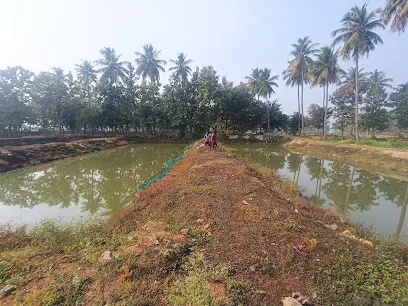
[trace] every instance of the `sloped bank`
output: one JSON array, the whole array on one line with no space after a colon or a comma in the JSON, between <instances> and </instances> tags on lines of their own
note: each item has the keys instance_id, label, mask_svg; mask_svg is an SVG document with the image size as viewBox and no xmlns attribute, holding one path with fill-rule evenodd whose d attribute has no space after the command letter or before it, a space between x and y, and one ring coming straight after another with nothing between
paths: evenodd
<instances>
[{"instance_id":1,"label":"sloped bank","mask_svg":"<svg viewBox=\"0 0 408 306\"><path fill-rule=\"evenodd\" d=\"M370 171L407 180L408 178L408 151L406 150L391 149L364 145L348 144L336 144L304 138L294 138L293 140L284 144L283 147L294 153L311 155L326 159L338 161Z\"/></svg>"},{"instance_id":2,"label":"sloped bank","mask_svg":"<svg viewBox=\"0 0 408 306\"><path fill-rule=\"evenodd\" d=\"M291 183L282 180L268 169L256 169L226 153L192 147L183 160L175 164L167 175L143 191L138 192L133 205L120 210L108 222L62 227L48 223L27 234L20 232L4 232L0 236L0 283L2 288L7 283L14 285L14 292L0 299L2 305L131 305L282 305L281 299L298 291L309 298L308 305L406 305L408 301L408 251L406 246L386 240L381 240L359 227L349 223L326 209L308 205Z\"/></svg>"},{"instance_id":3,"label":"sloped bank","mask_svg":"<svg viewBox=\"0 0 408 306\"><path fill-rule=\"evenodd\" d=\"M95 139L90 139L67 142L61 142L23 146L8 146L0 148L0 172L4 172L31 165L40 164L69 157L80 155L126 145L127 143L120 138L99 138Z\"/></svg>"}]
</instances>

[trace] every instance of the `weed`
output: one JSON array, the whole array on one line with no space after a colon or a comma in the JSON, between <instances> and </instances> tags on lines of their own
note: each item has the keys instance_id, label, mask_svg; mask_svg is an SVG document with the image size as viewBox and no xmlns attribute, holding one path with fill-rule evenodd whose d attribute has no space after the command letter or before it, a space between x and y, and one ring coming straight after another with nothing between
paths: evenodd
<instances>
[{"instance_id":1,"label":"weed","mask_svg":"<svg viewBox=\"0 0 408 306\"><path fill-rule=\"evenodd\" d=\"M349 305L351 301L355 301L356 305L407 305L408 301L408 273L407 269L397 262L382 255L380 256L373 256L368 259L362 260L358 257L340 258L335 259L324 269L322 278L320 279L322 291L321 296L324 296L323 300L324 304Z\"/></svg>"},{"instance_id":2,"label":"weed","mask_svg":"<svg viewBox=\"0 0 408 306\"><path fill-rule=\"evenodd\" d=\"M305 242L306 240L307 247L309 250L313 250L318 245L319 241L319 240L315 238L310 238L312 239L306 239Z\"/></svg>"},{"instance_id":3,"label":"weed","mask_svg":"<svg viewBox=\"0 0 408 306\"><path fill-rule=\"evenodd\" d=\"M6 282L9 278L11 276L12 268L13 267L11 263L7 261L3 260L0 260L0 283Z\"/></svg>"},{"instance_id":4,"label":"weed","mask_svg":"<svg viewBox=\"0 0 408 306\"><path fill-rule=\"evenodd\" d=\"M57 277L49 283L47 287L29 294L24 297L24 303L35 306L36 305L56 306L57 305L72 306L81 304L85 293L91 281L91 279L87 277L76 276L72 278L68 275L63 275Z\"/></svg>"},{"instance_id":5,"label":"weed","mask_svg":"<svg viewBox=\"0 0 408 306\"><path fill-rule=\"evenodd\" d=\"M304 229L304 226L300 224L299 224L294 220L292 218L288 218L283 221L274 223L274 225L275 227L284 229L288 231L300 231Z\"/></svg>"}]
</instances>

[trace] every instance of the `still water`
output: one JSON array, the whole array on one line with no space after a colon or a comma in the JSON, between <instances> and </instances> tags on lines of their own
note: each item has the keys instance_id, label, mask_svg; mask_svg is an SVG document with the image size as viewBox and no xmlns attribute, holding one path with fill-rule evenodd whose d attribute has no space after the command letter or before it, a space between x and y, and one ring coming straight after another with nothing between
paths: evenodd
<instances>
[{"instance_id":1,"label":"still water","mask_svg":"<svg viewBox=\"0 0 408 306\"><path fill-rule=\"evenodd\" d=\"M408 221L406 221L408 197L408 181L401 180L376 174L334 161L326 160L311 156L292 154L281 147L257 145L230 145L237 150L238 155L263 166L277 170L281 176L295 181L303 190L303 194L312 204L326 206L350 218L353 222L360 223L367 227L369 227L382 236L396 236L403 240L408 242Z\"/></svg>"},{"instance_id":2,"label":"still water","mask_svg":"<svg viewBox=\"0 0 408 306\"><path fill-rule=\"evenodd\" d=\"M0 224L5 223L14 225L33 224L45 218L55 219L69 222L95 215L107 215L127 204L133 199L137 186L156 174L163 168L170 157L176 157L185 146L181 144L135 144L45 164L26 168L6 173L0 175Z\"/></svg>"}]
</instances>

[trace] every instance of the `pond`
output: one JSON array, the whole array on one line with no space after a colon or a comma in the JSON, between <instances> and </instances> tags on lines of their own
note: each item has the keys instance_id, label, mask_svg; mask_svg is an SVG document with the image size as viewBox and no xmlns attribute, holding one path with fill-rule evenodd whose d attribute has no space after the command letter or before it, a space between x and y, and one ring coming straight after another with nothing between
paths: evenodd
<instances>
[{"instance_id":1,"label":"pond","mask_svg":"<svg viewBox=\"0 0 408 306\"><path fill-rule=\"evenodd\" d=\"M408 242L408 221L404 223L407 212L408 194L408 181L401 180L366 171L338 162L305 155L293 154L279 146L270 146L251 144L249 145L228 145L237 150L238 155L262 166L274 169L283 177L293 180L301 187L303 196L312 204L328 207L348 217L354 222L359 223L371 228L383 237L394 236Z\"/></svg>"},{"instance_id":2,"label":"pond","mask_svg":"<svg viewBox=\"0 0 408 306\"><path fill-rule=\"evenodd\" d=\"M54 219L69 222L95 215L108 215L132 201L137 187L160 171L171 157L176 158L186 145L180 144L130 144L126 146L49 163L0 174L0 224L25 225L32 225L43 219Z\"/></svg>"}]
</instances>

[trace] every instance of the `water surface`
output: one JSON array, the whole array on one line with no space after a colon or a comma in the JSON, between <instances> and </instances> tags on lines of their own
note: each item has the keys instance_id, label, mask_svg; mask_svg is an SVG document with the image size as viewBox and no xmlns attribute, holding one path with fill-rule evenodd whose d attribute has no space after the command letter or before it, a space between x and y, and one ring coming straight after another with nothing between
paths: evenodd
<instances>
[{"instance_id":1,"label":"water surface","mask_svg":"<svg viewBox=\"0 0 408 306\"><path fill-rule=\"evenodd\" d=\"M137 186L153 176L161 170L170 157L176 157L185 146L181 144L135 144L40 165L0 174L0 223L11 223L15 225L26 224L32 224L46 218L57 219L63 221L73 221L94 215L109 214L127 204L133 199Z\"/></svg>"},{"instance_id":2,"label":"water surface","mask_svg":"<svg viewBox=\"0 0 408 306\"><path fill-rule=\"evenodd\" d=\"M350 217L352 221L359 223L371 228L383 236L396 236L408 242L408 221L404 223L407 212L408 194L408 182L359 169L340 162L326 160L312 156L293 154L278 146L251 145L231 145L231 147L236 148L239 155L263 166L277 170L281 176L289 178L297 183L303 190L303 194L312 204L325 206L335 210L341 214Z\"/></svg>"}]
</instances>

